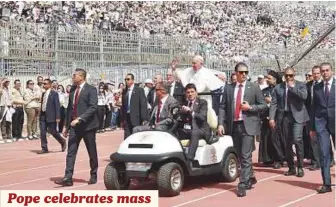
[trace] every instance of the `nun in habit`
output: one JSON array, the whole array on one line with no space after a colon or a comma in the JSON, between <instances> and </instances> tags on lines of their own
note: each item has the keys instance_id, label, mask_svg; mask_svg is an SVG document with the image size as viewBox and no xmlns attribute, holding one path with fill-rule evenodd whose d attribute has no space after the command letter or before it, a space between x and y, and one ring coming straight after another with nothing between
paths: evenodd
<instances>
[{"instance_id":1,"label":"nun in habit","mask_svg":"<svg viewBox=\"0 0 336 207\"><path fill-rule=\"evenodd\" d=\"M276 169L280 169L281 165L285 160L285 141L282 135L281 129L276 128L274 130L270 128L269 123L269 117L268 119L269 110L265 112L260 115L262 120L261 135L260 134L259 151L258 162L266 165L267 166L272 165ZM262 90L265 100L268 105L268 109L269 109L271 100L272 99L271 95L275 86L282 82L282 77L276 72L271 69L268 73L267 78L268 87Z\"/></svg>"}]
</instances>

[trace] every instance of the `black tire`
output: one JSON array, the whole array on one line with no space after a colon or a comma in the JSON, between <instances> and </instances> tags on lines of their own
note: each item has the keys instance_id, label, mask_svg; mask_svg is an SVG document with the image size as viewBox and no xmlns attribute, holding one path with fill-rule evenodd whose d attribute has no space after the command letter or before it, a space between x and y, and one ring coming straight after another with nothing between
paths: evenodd
<instances>
[{"instance_id":1,"label":"black tire","mask_svg":"<svg viewBox=\"0 0 336 207\"><path fill-rule=\"evenodd\" d=\"M160 195L169 197L170 196L175 196L179 195L181 190L182 190L184 183L184 175L183 170L179 164L172 162L168 163L167 163L160 167L160 168L157 174L157 184L159 192ZM176 179L179 179L175 187L171 180L172 176L176 176Z\"/></svg>"},{"instance_id":2,"label":"black tire","mask_svg":"<svg viewBox=\"0 0 336 207\"><path fill-rule=\"evenodd\" d=\"M120 163L109 163L106 167L104 174L104 183L107 190L126 190L129 188L130 184L130 179L126 177L125 173L125 168L124 164Z\"/></svg>"},{"instance_id":3,"label":"black tire","mask_svg":"<svg viewBox=\"0 0 336 207\"><path fill-rule=\"evenodd\" d=\"M224 156L222 167L220 174L220 181L225 182L233 182L237 179L238 175L238 161L236 155L233 153L229 153L225 158Z\"/></svg>"}]
</instances>

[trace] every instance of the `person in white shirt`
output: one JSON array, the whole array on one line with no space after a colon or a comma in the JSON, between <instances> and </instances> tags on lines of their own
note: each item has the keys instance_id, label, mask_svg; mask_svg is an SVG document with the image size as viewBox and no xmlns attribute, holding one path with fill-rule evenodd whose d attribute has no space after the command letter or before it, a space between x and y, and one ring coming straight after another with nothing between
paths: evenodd
<instances>
[{"instance_id":1,"label":"person in white shirt","mask_svg":"<svg viewBox=\"0 0 336 207\"><path fill-rule=\"evenodd\" d=\"M214 92L220 90L223 84L221 80L217 78L213 72L204 66L204 58L198 55L193 58L192 63L192 67L182 70L177 70L176 66L178 62L172 61L171 68L176 79L179 79L184 87L190 83L195 83L198 93L207 92ZM217 116L213 108L214 107L208 107L208 115L209 113L208 120L212 128L217 128ZM201 97L208 102L208 106L213 106L212 101L212 95L205 95Z\"/></svg>"},{"instance_id":2,"label":"person in white shirt","mask_svg":"<svg viewBox=\"0 0 336 207\"><path fill-rule=\"evenodd\" d=\"M65 105L66 99L66 95L63 85L58 85L57 87L57 91L59 96L60 106L60 114L61 118L59 123L58 125L58 129L59 133L62 133L66 115L65 112L66 110Z\"/></svg>"},{"instance_id":3,"label":"person in white shirt","mask_svg":"<svg viewBox=\"0 0 336 207\"><path fill-rule=\"evenodd\" d=\"M1 89L0 93L1 97L0 100L0 105L1 111L0 109L1 128L2 138L7 140L12 139L12 129L10 120L7 119L7 113L12 113L12 96L8 89L10 82L7 78L4 78L1 84Z\"/></svg>"}]
</instances>

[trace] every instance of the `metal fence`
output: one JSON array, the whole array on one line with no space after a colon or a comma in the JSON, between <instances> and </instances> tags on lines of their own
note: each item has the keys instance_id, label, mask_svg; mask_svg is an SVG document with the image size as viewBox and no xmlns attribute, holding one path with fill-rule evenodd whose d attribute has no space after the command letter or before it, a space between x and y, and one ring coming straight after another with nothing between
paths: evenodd
<instances>
[{"instance_id":1,"label":"metal fence","mask_svg":"<svg viewBox=\"0 0 336 207\"><path fill-rule=\"evenodd\" d=\"M103 79L117 82L122 82L124 76L130 72L134 73L137 81L141 82L148 78L152 78L155 73L165 74L170 61L175 57L179 57L180 61L179 67L185 67L190 66L192 56L196 54L205 54L206 64L208 68L225 71L229 74L233 69L235 62L227 62L215 58L211 58L211 54L205 53L197 40L178 37L157 36L149 38L142 38L140 34L109 31L90 31L78 28L68 28L61 25L52 25L15 22L0 22L0 75L5 76L19 77L23 81L28 78L35 77L39 74L46 76L53 76L60 81L69 82L73 70L77 67L82 67L89 71L91 81ZM278 65L273 55L279 55L282 66L289 61L295 58L290 55L297 54L300 48L285 48L281 46L270 50L254 48L259 55L255 57L250 57L248 62L252 71L252 75L263 74L265 69L277 69ZM334 56L335 50L328 50L316 49L297 65L298 70L303 72L310 69L313 65L322 61L330 61L334 64Z\"/></svg>"}]
</instances>

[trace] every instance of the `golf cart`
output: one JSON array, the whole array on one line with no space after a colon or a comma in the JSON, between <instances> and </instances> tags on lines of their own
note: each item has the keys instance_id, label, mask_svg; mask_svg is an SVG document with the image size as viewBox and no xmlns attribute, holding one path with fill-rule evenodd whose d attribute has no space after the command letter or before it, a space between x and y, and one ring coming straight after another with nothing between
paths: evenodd
<instances>
[{"instance_id":1,"label":"golf cart","mask_svg":"<svg viewBox=\"0 0 336 207\"><path fill-rule=\"evenodd\" d=\"M174 125L170 131L144 131L133 134L122 142L117 152L113 153L110 157L111 162L106 167L104 174L104 182L107 190L125 190L129 188L131 179L156 179L159 194L163 196L178 196L184 185L185 176L201 176L205 175L218 176L219 181L234 182L238 175L238 162L236 153L231 136L216 136L215 134L207 141L203 140L199 140L199 144L194 161L190 163L186 156L190 140L180 139L171 132L176 128L181 120L180 111L182 107L178 106L172 109L174 117Z\"/></svg>"}]
</instances>

